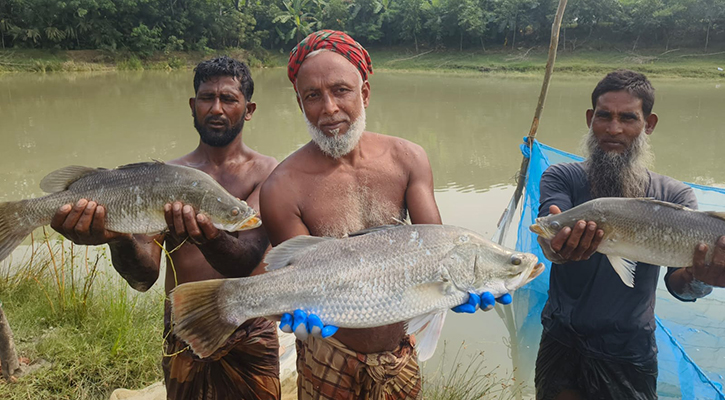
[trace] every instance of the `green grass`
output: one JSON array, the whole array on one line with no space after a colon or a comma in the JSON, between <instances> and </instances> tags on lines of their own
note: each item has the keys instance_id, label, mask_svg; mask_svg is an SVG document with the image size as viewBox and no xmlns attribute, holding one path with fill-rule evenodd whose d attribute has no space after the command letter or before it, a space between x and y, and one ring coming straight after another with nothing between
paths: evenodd
<instances>
[{"instance_id":1,"label":"green grass","mask_svg":"<svg viewBox=\"0 0 725 400\"><path fill-rule=\"evenodd\" d=\"M162 379L161 364L163 293L156 291L140 294L134 292L120 279L112 268L107 270L100 266L108 262L104 255L89 256L85 247L69 245L55 239L46 238L35 244L29 258L14 268L14 273L6 273L0 277L0 299L13 332L18 353L35 363L48 362L35 372L21 377L16 384L0 384L0 399L107 399L113 390L120 387L139 388Z\"/></svg>"},{"instance_id":2,"label":"green grass","mask_svg":"<svg viewBox=\"0 0 725 400\"><path fill-rule=\"evenodd\" d=\"M505 377L500 377L499 366L492 367L486 363L483 352L478 352L472 355L465 356L461 355L466 348L465 341L457 351L450 366L445 364L447 344L443 344L443 353L434 373L423 376L423 398L427 400L476 400L480 399L495 400L508 400L515 399L522 394L524 388L522 384L515 382L512 373Z\"/></svg>"},{"instance_id":3,"label":"green grass","mask_svg":"<svg viewBox=\"0 0 725 400\"><path fill-rule=\"evenodd\" d=\"M500 74L530 76L540 76L544 72L548 54L548 47L540 47L515 51L486 51L422 50L417 54L409 50L401 49L370 49L374 67L378 70L423 71L458 74ZM717 67L725 67L725 52L704 53L699 50L681 50L666 52L662 50L649 49L636 52L622 52L614 50L600 51L560 51L557 55L555 74L601 75L617 68L628 68L635 69L654 77L693 78L725 78L725 72L718 71Z\"/></svg>"},{"instance_id":4,"label":"green grass","mask_svg":"<svg viewBox=\"0 0 725 400\"><path fill-rule=\"evenodd\" d=\"M218 54L226 54L245 61L252 67L286 67L287 52L271 51L247 51L243 49L226 49L207 53L187 52L159 53L148 59L141 59L133 54L125 52L111 53L91 50L73 51L11 50L0 51L0 72L32 71L37 72L119 70L166 70L192 68L200 61ZM466 50L462 51L421 49L418 55L408 48L369 48L375 71L410 71L468 75L499 74L522 76L542 76L547 58L548 47L541 46L516 50ZM724 79L725 72L718 71L717 67L725 68L725 52L718 51L704 52L699 49L676 49L668 51L661 49L643 49L635 52L612 49L598 51L584 49L560 51L557 57L555 75L600 75L622 67L635 69L654 77Z\"/></svg>"}]
</instances>

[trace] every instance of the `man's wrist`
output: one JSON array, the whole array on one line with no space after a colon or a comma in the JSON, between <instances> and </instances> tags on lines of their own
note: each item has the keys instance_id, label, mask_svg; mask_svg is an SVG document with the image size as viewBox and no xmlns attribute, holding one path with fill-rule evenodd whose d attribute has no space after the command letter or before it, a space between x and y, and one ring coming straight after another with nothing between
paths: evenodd
<instances>
[{"instance_id":1,"label":"man's wrist","mask_svg":"<svg viewBox=\"0 0 725 400\"><path fill-rule=\"evenodd\" d=\"M710 285L699 280L695 277L691 267L689 268L685 268L683 273L690 279L685 284L683 288L683 292L678 295L684 299L693 300L704 297L710 294L714 287Z\"/></svg>"}]
</instances>

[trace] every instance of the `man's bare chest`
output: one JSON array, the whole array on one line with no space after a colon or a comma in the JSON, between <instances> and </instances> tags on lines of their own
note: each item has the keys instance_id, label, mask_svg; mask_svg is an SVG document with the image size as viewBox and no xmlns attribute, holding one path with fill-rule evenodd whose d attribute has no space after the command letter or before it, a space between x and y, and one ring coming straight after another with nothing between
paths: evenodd
<instances>
[{"instance_id":1,"label":"man's bare chest","mask_svg":"<svg viewBox=\"0 0 725 400\"><path fill-rule=\"evenodd\" d=\"M405 218L405 194L407 187L407 181L401 177L393 174L380 173L375 174L342 175L321 177L302 187L303 193L300 209L303 221L313 235L326 236L341 236L345 234L369 227L394 223L395 219Z\"/></svg>"}]
</instances>

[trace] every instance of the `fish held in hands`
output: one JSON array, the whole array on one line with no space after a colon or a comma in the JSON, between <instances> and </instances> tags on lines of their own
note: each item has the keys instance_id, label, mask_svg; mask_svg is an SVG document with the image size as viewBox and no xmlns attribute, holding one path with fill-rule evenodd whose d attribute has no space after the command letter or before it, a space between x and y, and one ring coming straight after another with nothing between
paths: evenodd
<instances>
[{"instance_id":1,"label":"fish held in hands","mask_svg":"<svg viewBox=\"0 0 725 400\"><path fill-rule=\"evenodd\" d=\"M670 267L688 267L692 265L694 252L699 243L708 244L710 248L706 257L707 262L711 261L715 242L720 236L725 235L725 213L696 211L680 205L647 198L598 198L579 205L561 213L537 218L535 224L530 226L530 230L545 239L551 239L562 229L566 227L572 228L580 220L596 222L598 229L604 230L604 235L596 251L606 255L616 272L627 286L633 287L637 262Z\"/></svg>"},{"instance_id":2,"label":"fish held in hands","mask_svg":"<svg viewBox=\"0 0 725 400\"><path fill-rule=\"evenodd\" d=\"M228 192L208 174L193 168L156 162L145 162L122 166L112 169L71 166L52 172L42 180L40 186L48 195L32 199L0 203L0 260L4 259L36 228L49 223L56 212L64 204L75 203L81 199L92 200L106 209L106 228L111 231L136 234L152 234L161 232L167 228L163 208L166 203L179 201L192 206L196 212L207 214L216 228L228 231L246 230L258 227L261 223L255 210Z\"/></svg>"},{"instance_id":3,"label":"fish held in hands","mask_svg":"<svg viewBox=\"0 0 725 400\"><path fill-rule=\"evenodd\" d=\"M512 292L538 276L545 269L534 254L517 252L498 245L476 233L459 227L440 225L405 225L401 226L374 228L339 239L323 237L297 236L273 248L266 257L267 273L244 278L212 280L182 284L170 293L174 323L174 334L189 344L193 352L201 357L208 357L246 320L258 317L272 318L299 309L318 315L324 324L347 328L371 328L406 321L408 333L416 333L419 358L424 361L433 354L447 310L465 302L470 291L479 294L488 291L497 297Z\"/></svg>"}]
</instances>

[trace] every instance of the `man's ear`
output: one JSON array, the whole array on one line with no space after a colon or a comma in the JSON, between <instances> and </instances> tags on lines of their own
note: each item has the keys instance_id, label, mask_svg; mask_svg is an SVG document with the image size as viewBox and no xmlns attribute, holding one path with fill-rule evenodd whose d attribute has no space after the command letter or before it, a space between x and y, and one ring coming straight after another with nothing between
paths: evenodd
<instances>
[{"instance_id":1,"label":"man's ear","mask_svg":"<svg viewBox=\"0 0 725 400\"><path fill-rule=\"evenodd\" d=\"M646 117L645 122L645 133L649 135L653 132L658 122L658 117L655 113L651 113L650 115Z\"/></svg>"},{"instance_id":2,"label":"man's ear","mask_svg":"<svg viewBox=\"0 0 725 400\"><path fill-rule=\"evenodd\" d=\"M586 112L586 119L587 127L591 127L592 120L594 115L594 110L592 109L588 109Z\"/></svg>"},{"instance_id":3,"label":"man's ear","mask_svg":"<svg viewBox=\"0 0 725 400\"><path fill-rule=\"evenodd\" d=\"M195 97L191 97L193 98L189 98L189 105L193 116L195 109Z\"/></svg>"},{"instance_id":4,"label":"man's ear","mask_svg":"<svg viewBox=\"0 0 725 400\"><path fill-rule=\"evenodd\" d=\"M254 112L255 112L256 108L256 103L252 102L247 102L246 106L246 110L245 117L244 116L245 121L250 121Z\"/></svg>"},{"instance_id":5,"label":"man's ear","mask_svg":"<svg viewBox=\"0 0 725 400\"><path fill-rule=\"evenodd\" d=\"M366 80L363 84L361 90L363 100L363 104L365 108L367 108L369 104L370 94L370 86L369 81Z\"/></svg>"}]
</instances>

